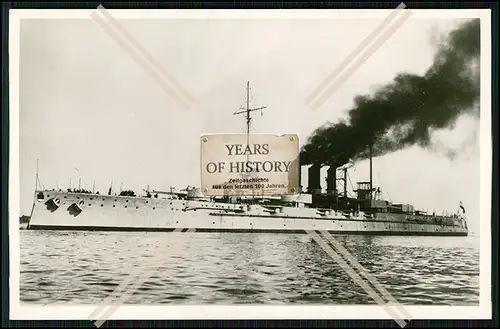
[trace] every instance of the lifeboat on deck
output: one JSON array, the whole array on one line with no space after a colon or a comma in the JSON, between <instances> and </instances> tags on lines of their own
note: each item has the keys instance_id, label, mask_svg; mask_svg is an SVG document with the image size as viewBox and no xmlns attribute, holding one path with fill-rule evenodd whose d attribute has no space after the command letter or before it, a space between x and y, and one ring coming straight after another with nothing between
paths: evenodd
<instances>
[{"instance_id":1,"label":"lifeboat on deck","mask_svg":"<svg viewBox=\"0 0 500 329\"><path fill-rule=\"evenodd\" d=\"M55 209L59 208L60 204L60 199L58 198L52 198L54 199L50 199L50 202L53 207L55 207Z\"/></svg>"},{"instance_id":2,"label":"lifeboat on deck","mask_svg":"<svg viewBox=\"0 0 500 329\"><path fill-rule=\"evenodd\" d=\"M42 202L44 199L44 193L42 192L38 192L40 193L37 193L36 199L38 202Z\"/></svg>"},{"instance_id":3,"label":"lifeboat on deck","mask_svg":"<svg viewBox=\"0 0 500 329\"><path fill-rule=\"evenodd\" d=\"M78 201L80 202L74 203L74 205L76 208L77 209L80 211L82 211L84 208L85 202L82 200Z\"/></svg>"}]
</instances>

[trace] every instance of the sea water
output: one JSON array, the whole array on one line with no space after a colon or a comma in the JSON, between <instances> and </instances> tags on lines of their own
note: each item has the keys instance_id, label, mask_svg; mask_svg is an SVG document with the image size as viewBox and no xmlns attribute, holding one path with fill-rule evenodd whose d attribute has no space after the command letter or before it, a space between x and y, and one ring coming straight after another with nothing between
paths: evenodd
<instances>
[{"instance_id":1,"label":"sea water","mask_svg":"<svg viewBox=\"0 0 500 329\"><path fill-rule=\"evenodd\" d=\"M375 304L372 298L308 235L215 233L158 233L39 231L21 230L20 235L20 298L22 303L46 304L50 303L97 304L110 294L127 278L134 280L142 273L148 273L143 283L125 303L159 304ZM402 304L413 305L479 305L479 237L435 237L335 236L336 240Z\"/></svg>"}]
</instances>

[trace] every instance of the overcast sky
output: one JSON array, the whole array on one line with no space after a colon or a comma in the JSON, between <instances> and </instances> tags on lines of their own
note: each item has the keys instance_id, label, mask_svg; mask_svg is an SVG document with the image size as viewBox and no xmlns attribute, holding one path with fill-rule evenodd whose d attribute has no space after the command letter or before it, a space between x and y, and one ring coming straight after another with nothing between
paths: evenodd
<instances>
[{"instance_id":1,"label":"overcast sky","mask_svg":"<svg viewBox=\"0 0 500 329\"><path fill-rule=\"evenodd\" d=\"M381 20L282 20L121 20L123 25L197 101L195 108L185 111L93 20L22 20L20 39L20 170L21 214L29 214L33 196L36 160L40 159L39 170L41 182L47 187L68 188L69 179L76 187L80 176L84 188L91 189L94 181L97 189L105 194L112 180L115 188L141 190L148 185L153 189L165 190L172 186L183 188L189 185L199 185L199 135L206 133L239 133L245 130L244 117L231 114L245 103L246 81L250 79L254 106L267 106L263 116L256 113L253 132L271 133L280 132L300 134L302 145L315 128L329 120L334 121L344 118L356 95L370 93L378 86L389 82L400 72L422 74L431 65L440 34L448 32L464 20L409 19L318 111L310 111L303 99L379 24ZM436 145L455 147L468 144L462 156L451 160L439 152L412 148L374 159L374 184L381 187L385 198L398 203L409 203L429 211L456 211L461 199L467 208L470 228L477 233L479 216L479 143L472 138L479 132L479 122L463 117L453 131L442 135ZM360 162L351 171L351 182L368 179L368 163Z\"/></svg>"}]
</instances>

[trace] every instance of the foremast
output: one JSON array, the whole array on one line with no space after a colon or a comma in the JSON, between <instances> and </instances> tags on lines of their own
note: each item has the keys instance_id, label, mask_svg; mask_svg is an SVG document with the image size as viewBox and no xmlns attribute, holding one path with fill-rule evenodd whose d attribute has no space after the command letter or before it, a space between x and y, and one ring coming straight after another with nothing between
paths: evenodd
<instances>
[{"instance_id":1,"label":"foremast","mask_svg":"<svg viewBox=\"0 0 500 329\"><path fill-rule=\"evenodd\" d=\"M250 129L252 117L251 118L251 113L255 111L262 110L267 108L267 106L260 107L254 108L250 108L250 83L251 82L247 81L246 94L246 108L241 107L240 109L233 113L233 115L245 114L246 118L246 126L247 144L248 146L249 141Z\"/></svg>"},{"instance_id":2,"label":"foremast","mask_svg":"<svg viewBox=\"0 0 500 329\"><path fill-rule=\"evenodd\" d=\"M245 114L246 126L246 141L247 147L249 146L250 142L250 130L252 118L251 113L260 110L262 115L262 110L266 109L268 107L266 106L258 107L254 108L250 108L250 83L251 82L247 81L246 90L246 108L242 107L232 114L235 115ZM250 159L249 158L250 154L247 154L247 160L246 158L247 163ZM244 173L243 176L248 176L252 175L250 173L248 174Z\"/></svg>"}]
</instances>

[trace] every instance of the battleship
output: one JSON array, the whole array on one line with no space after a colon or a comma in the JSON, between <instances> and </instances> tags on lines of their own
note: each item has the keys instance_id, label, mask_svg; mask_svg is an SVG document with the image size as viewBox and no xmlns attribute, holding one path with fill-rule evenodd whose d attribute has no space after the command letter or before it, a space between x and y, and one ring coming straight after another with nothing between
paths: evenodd
<instances>
[{"instance_id":1,"label":"battleship","mask_svg":"<svg viewBox=\"0 0 500 329\"><path fill-rule=\"evenodd\" d=\"M328 166L326 174L326 193L321 186L323 164L299 165L299 179L307 171L307 187L300 186L297 195L235 197L230 195L216 197L203 195L200 188L190 186L181 190L162 191L148 188L139 196L133 191L122 191L114 194L111 186L105 194L70 187L66 190L42 188L39 183L38 163L33 204L27 228L31 230L69 230L179 232L296 233L306 233L311 230L327 231L333 234L455 236L468 236L468 228L463 204L459 201L456 213L437 215L416 209L412 204L393 203L382 198L380 189L373 186L373 157L370 153L369 181L357 182L357 187L352 189L354 195L348 194L349 166ZM247 134L250 130L251 112L265 108L250 108L248 104L249 88L247 83L247 107L233 114L246 114Z\"/></svg>"}]
</instances>

